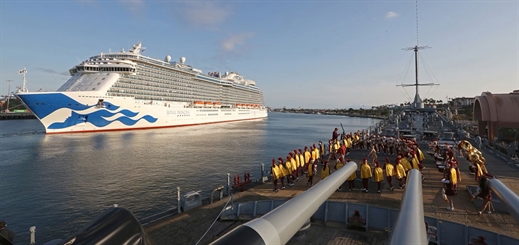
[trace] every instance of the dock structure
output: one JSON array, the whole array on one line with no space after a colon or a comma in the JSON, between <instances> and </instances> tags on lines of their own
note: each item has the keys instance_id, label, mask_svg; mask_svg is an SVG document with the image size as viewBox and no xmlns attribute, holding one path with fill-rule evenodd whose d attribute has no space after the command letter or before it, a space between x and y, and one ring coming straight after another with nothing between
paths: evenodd
<instances>
[{"instance_id":1,"label":"dock structure","mask_svg":"<svg viewBox=\"0 0 519 245\"><path fill-rule=\"evenodd\" d=\"M368 193L362 192L360 179L356 179L356 188L352 191L335 191L330 197L318 210L312 219L311 227L294 235L286 244L387 244L395 227L396 220L405 190L401 189L388 190L386 181L382 182L382 193L376 193L376 183L370 180ZM447 210L448 203L442 199L443 173L438 171L434 159L426 153L429 149L426 141L419 141L419 145L425 155L424 168L421 173L426 179L422 182L423 214L428 225L427 234L429 241L438 244L450 244L447 239L464 244L479 236L486 238L488 244L506 244L519 239L519 222L508 212L495 211L491 214L477 214L481 207L477 202L471 202L471 194L467 189L477 185L473 175L469 175L468 160L457 156L460 163L461 180L458 184L458 193L453 199L455 210ZM235 228L268 212L264 210L260 211L263 204L267 203L272 209L310 189L303 175L293 186L275 193L271 182L255 186L245 191L234 194L233 199L234 206L242 211L236 218L216 221L205 237L199 243L208 244L223 236ZM218 217L228 199L224 199L144 226L156 244L196 244L211 225ZM519 193L519 169L509 164L482 148L486 162L485 164L489 172L496 176L500 183L516 195ZM354 210L362 213L366 223L364 230L352 229L344 223L344 217L348 217ZM346 158L354 162L360 162L368 156L366 150L353 149ZM321 166L318 166L318 174L314 176L314 183L319 181ZM434 233L429 226L445 228ZM386 156L380 152L378 160L383 162ZM380 226L380 220L384 220L388 225ZM393 164L395 156L388 156ZM332 213L337 210L344 210L339 213ZM453 227L450 231L444 227ZM332 170L334 165L330 164Z\"/></svg>"},{"instance_id":2,"label":"dock structure","mask_svg":"<svg viewBox=\"0 0 519 245\"><path fill-rule=\"evenodd\" d=\"M36 119L36 118L33 114L29 112L30 113L0 113L0 120L9 120L26 119Z\"/></svg>"}]
</instances>

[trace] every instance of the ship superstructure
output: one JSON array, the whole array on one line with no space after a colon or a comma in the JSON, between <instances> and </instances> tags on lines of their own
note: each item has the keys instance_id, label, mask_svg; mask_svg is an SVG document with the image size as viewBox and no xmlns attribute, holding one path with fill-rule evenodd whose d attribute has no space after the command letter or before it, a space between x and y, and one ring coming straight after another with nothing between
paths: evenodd
<instances>
[{"instance_id":1,"label":"ship superstructure","mask_svg":"<svg viewBox=\"0 0 519 245\"><path fill-rule=\"evenodd\" d=\"M138 129L181 126L262 118L267 117L267 110L264 105L263 94L253 80L247 80L237 72L210 72L204 75L201 70L186 65L186 57L181 57L179 62L172 62L169 55L163 60L147 57L141 54L144 49L140 42L127 51L102 53L82 62L69 70L71 78L55 92L43 93L22 93L16 94L44 125L47 133L82 132L91 131Z\"/></svg>"}]
</instances>

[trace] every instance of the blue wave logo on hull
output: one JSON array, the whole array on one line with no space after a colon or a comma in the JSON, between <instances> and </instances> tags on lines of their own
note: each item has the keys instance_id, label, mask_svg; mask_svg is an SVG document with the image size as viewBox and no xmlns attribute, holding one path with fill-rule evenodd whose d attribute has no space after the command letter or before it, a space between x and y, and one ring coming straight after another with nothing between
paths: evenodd
<instances>
[{"instance_id":1,"label":"blue wave logo on hull","mask_svg":"<svg viewBox=\"0 0 519 245\"><path fill-rule=\"evenodd\" d=\"M82 123L88 122L98 127L104 127L114 122L118 121L127 126L131 126L134 125L141 120L144 120L150 123L155 123L158 119L148 115L135 119L130 118L136 116L140 113L124 109L118 112L114 112L121 107L107 101L103 101L93 98L92 100L92 104L84 104L77 101L62 93L36 93L20 94L18 95L29 108L38 118L42 119L60 109L71 109L71 116L67 118L62 122L55 122L48 126L48 129L62 129ZM90 113L77 113L92 108L99 108L95 111ZM113 120L108 120L104 118L116 116L116 115L121 114L121 116Z\"/></svg>"},{"instance_id":2,"label":"blue wave logo on hull","mask_svg":"<svg viewBox=\"0 0 519 245\"><path fill-rule=\"evenodd\" d=\"M92 99L93 103L89 105L81 103L61 93L31 93L27 94L17 94L29 108L37 117L41 119L56 111L60 109L66 108L75 111L81 111L89 109L97 106L97 99ZM111 111L117 110L121 107L108 102L104 102L104 109Z\"/></svg>"},{"instance_id":3,"label":"blue wave logo on hull","mask_svg":"<svg viewBox=\"0 0 519 245\"><path fill-rule=\"evenodd\" d=\"M127 126L131 126L135 124L141 120L145 120L148 122L153 123L157 121L157 118L147 115L135 120L130 118L135 116L139 113L132 112L128 110L123 110L119 112L124 115L115 119L110 121L105 119L104 117L111 117L118 114L118 113L112 113L106 110L102 110L87 114L81 114L74 112L72 112L71 116L67 118L64 122L57 122L49 125L48 129L61 129L73 126L78 124L87 122L92 124L98 127L105 127L113 122L118 121L122 123Z\"/></svg>"}]
</instances>

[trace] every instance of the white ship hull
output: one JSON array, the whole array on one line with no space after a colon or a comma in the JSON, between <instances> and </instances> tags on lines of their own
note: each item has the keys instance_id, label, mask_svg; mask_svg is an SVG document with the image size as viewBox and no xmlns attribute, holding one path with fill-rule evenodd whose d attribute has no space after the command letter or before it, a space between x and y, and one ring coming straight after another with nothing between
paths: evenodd
<instances>
[{"instance_id":1,"label":"white ship hull","mask_svg":"<svg viewBox=\"0 0 519 245\"><path fill-rule=\"evenodd\" d=\"M16 94L39 120L43 125L47 134L60 133L72 133L142 129L174 127L257 119L266 118L268 114L265 108L250 109L230 108L195 108L186 106L186 103L176 102L152 101L137 100L132 97L111 97L95 93L83 92L54 92L50 93L22 93ZM103 104L99 104L99 100L103 100Z\"/></svg>"}]
</instances>

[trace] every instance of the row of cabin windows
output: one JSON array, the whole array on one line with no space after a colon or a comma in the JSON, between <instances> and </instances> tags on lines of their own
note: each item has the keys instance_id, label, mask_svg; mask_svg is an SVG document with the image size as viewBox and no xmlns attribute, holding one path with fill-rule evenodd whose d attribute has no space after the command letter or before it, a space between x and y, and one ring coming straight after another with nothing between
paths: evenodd
<instances>
[{"instance_id":1,"label":"row of cabin windows","mask_svg":"<svg viewBox=\"0 0 519 245\"><path fill-rule=\"evenodd\" d=\"M135 68L121 67L96 67L82 66L78 66L77 69L77 71L95 71L100 72L104 71L117 72L135 72Z\"/></svg>"}]
</instances>

